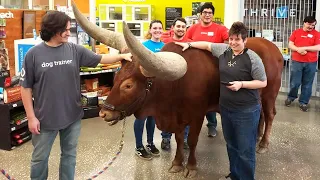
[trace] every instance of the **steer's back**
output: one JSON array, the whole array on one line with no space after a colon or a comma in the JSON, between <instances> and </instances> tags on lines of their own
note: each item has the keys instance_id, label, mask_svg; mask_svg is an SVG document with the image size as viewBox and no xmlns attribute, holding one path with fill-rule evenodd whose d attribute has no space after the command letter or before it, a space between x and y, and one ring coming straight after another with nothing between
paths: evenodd
<instances>
[{"instance_id":1,"label":"steer's back","mask_svg":"<svg viewBox=\"0 0 320 180\"><path fill-rule=\"evenodd\" d=\"M217 58L213 57L211 53L207 51L196 49L189 49L183 52L181 47L173 43L169 43L163 47L162 51L168 51L177 53L181 55L186 59L188 68L187 72L181 79L174 81L167 81L156 78L156 84L157 92L154 100L158 103L156 111L160 114L158 118L169 118L172 126L175 124L181 124L182 122L175 122L174 119L181 119L175 116L186 114L190 116L203 116L199 119L202 119L208 110L218 111L219 91L219 81L218 62ZM169 130L172 128L163 128ZM162 122L167 120L160 120ZM187 122L183 122L185 125Z\"/></svg>"}]
</instances>

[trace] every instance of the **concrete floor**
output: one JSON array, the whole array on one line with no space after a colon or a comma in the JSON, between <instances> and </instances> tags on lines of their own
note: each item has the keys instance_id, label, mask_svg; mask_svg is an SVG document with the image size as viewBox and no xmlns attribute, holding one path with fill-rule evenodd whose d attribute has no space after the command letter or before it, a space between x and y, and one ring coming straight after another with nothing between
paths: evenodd
<instances>
[{"instance_id":1,"label":"concrete floor","mask_svg":"<svg viewBox=\"0 0 320 180\"><path fill-rule=\"evenodd\" d=\"M297 102L290 108L283 106L285 95L279 95L277 102L277 107L278 113L276 116L273 127L269 152L261 155L257 155L256 179L261 180L314 180L319 179L320 173L320 103L319 99L312 100L310 112L300 112ZM82 130L79 142L76 172L76 179L79 180L87 179L94 175L105 167L114 156L118 149L119 141L121 137L121 131L122 123L110 126L99 118L94 118L82 121ZM150 161L143 161L134 154L134 149L135 143L133 131L133 117L128 117L126 123L126 128L124 140L125 144L122 152L118 157L112 166L95 179L104 180L120 180L124 179L129 180L133 179L138 180L161 180L159 179L173 180L184 179L182 173L172 174L167 172L175 153L175 142L172 140L173 150L170 152L161 151L161 156ZM228 159L225 144L221 130L220 118L218 115L218 135L214 138L208 138L206 135L207 130L204 124L200 135L197 150L198 167L199 169L198 174L195 179L201 179L214 180L228 173ZM31 141L12 151L4 151L0 150L0 169L3 169L13 177L18 180L24 180L29 179L29 167L32 149ZM59 152L59 141L57 137L52 150L49 163L49 179L54 180L58 180ZM160 130L155 130L155 144L160 148L161 139ZM0 180L6 179L0 172Z\"/></svg>"}]
</instances>

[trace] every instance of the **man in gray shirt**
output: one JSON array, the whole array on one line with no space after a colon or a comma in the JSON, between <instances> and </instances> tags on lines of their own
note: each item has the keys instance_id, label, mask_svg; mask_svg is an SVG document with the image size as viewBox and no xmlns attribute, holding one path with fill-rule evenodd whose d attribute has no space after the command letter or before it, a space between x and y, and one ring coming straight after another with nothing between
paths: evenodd
<instances>
[{"instance_id":1,"label":"man in gray shirt","mask_svg":"<svg viewBox=\"0 0 320 180\"><path fill-rule=\"evenodd\" d=\"M97 55L89 50L79 45L68 43L68 38L70 35L70 26L71 18L64 13L55 11L48 13L43 17L41 25L41 37L44 42L30 49L25 56L20 78L22 99L27 116L29 129L32 134L32 143L34 147L31 162L31 172L30 176L32 180L40 180L47 179L48 173L48 163L49 155L54 141L59 131L60 138L61 158L59 172L59 180L69 180L74 179L76 159L76 151L81 124L80 121L83 115L80 98L80 66L85 66L94 67L101 63L111 63L119 61L123 59L131 61L131 54L107 55ZM34 102L32 100L33 96Z\"/></svg>"}]
</instances>

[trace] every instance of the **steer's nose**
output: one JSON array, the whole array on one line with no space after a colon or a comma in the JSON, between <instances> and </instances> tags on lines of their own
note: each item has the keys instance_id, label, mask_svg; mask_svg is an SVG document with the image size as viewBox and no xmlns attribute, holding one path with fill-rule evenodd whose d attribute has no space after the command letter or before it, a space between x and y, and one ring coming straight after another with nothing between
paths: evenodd
<instances>
[{"instance_id":1,"label":"steer's nose","mask_svg":"<svg viewBox=\"0 0 320 180\"><path fill-rule=\"evenodd\" d=\"M106 113L102 110L99 111L99 115L102 119L103 118L106 116Z\"/></svg>"}]
</instances>

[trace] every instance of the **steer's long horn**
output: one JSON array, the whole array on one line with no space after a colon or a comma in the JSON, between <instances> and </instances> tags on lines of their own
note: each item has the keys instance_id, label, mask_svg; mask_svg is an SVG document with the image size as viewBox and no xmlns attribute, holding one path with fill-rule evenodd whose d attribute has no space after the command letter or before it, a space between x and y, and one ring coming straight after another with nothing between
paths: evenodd
<instances>
[{"instance_id":1,"label":"steer's long horn","mask_svg":"<svg viewBox=\"0 0 320 180\"><path fill-rule=\"evenodd\" d=\"M73 0L72 1L72 6L75 17L77 21L84 30L90 36L96 40L101 42L106 45L121 51L126 47L126 44L122 34L104 29L89 21L78 9L76 5Z\"/></svg>"},{"instance_id":2,"label":"steer's long horn","mask_svg":"<svg viewBox=\"0 0 320 180\"><path fill-rule=\"evenodd\" d=\"M128 47L133 55L135 55L139 60L142 67L149 72L159 78L171 81L173 81L183 77L187 70L187 64L184 58L180 55L176 53L170 52L160 52L154 53L146 48L137 40L129 29L127 23L123 21L123 30L125 39Z\"/></svg>"}]
</instances>

